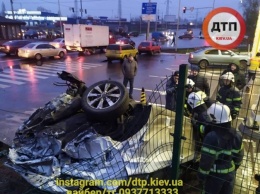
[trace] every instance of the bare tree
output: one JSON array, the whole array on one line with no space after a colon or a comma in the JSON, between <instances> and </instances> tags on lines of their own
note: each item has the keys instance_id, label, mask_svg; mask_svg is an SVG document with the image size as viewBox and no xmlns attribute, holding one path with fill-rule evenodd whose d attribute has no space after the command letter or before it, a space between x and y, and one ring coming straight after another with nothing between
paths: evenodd
<instances>
[{"instance_id":1,"label":"bare tree","mask_svg":"<svg viewBox=\"0 0 260 194\"><path fill-rule=\"evenodd\" d=\"M1 5L2 9L0 13L1 16L5 17L5 12L6 10L4 2L2 2L2 7Z\"/></svg>"},{"instance_id":2,"label":"bare tree","mask_svg":"<svg viewBox=\"0 0 260 194\"><path fill-rule=\"evenodd\" d=\"M246 25L246 34L248 35L249 39L249 43L252 45L254 38L256 27L259 11L259 2L260 4L259 0L246 0L242 2L241 7L242 5L243 15Z\"/></svg>"}]
</instances>

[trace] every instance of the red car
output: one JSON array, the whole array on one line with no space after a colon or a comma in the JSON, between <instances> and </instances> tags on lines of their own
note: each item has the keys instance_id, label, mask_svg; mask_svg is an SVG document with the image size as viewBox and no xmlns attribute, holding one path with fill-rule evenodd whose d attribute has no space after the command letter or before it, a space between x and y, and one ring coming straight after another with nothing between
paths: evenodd
<instances>
[{"instance_id":1,"label":"red car","mask_svg":"<svg viewBox=\"0 0 260 194\"><path fill-rule=\"evenodd\" d=\"M144 41L140 43L138 47L138 53L140 54L144 53L148 53L152 55L156 53L160 53L161 51L161 47L162 46L158 45L158 43L154 41Z\"/></svg>"}]
</instances>

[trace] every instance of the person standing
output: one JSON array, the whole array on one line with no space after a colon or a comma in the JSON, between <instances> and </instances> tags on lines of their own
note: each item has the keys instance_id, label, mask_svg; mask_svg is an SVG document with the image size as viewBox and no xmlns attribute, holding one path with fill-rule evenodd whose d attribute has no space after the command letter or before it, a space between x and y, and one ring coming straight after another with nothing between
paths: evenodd
<instances>
[{"instance_id":1,"label":"person standing","mask_svg":"<svg viewBox=\"0 0 260 194\"><path fill-rule=\"evenodd\" d=\"M166 104L165 108L169 110L176 111L176 99L177 95L176 92L178 83L179 75L179 71L175 71L173 75L167 80L166 85Z\"/></svg>"},{"instance_id":2,"label":"person standing","mask_svg":"<svg viewBox=\"0 0 260 194\"><path fill-rule=\"evenodd\" d=\"M239 115L239 111L242 103L242 98L238 88L235 87L235 80L234 76L232 72L228 72L221 76L220 75L220 79L223 83L223 84L220 88L217 94L216 100L226 105L230 108L231 114L231 116L233 120Z\"/></svg>"},{"instance_id":3,"label":"person standing","mask_svg":"<svg viewBox=\"0 0 260 194\"><path fill-rule=\"evenodd\" d=\"M234 83L236 87L240 90L242 90L246 84L245 76L240 72L240 69L238 65L234 63L230 63L227 68L227 69L223 71L221 75L223 75L228 72L232 72L233 73L235 82Z\"/></svg>"},{"instance_id":4,"label":"person standing","mask_svg":"<svg viewBox=\"0 0 260 194\"><path fill-rule=\"evenodd\" d=\"M175 46L176 42L175 36L175 32L173 32L173 36L171 45Z\"/></svg>"},{"instance_id":5,"label":"person standing","mask_svg":"<svg viewBox=\"0 0 260 194\"><path fill-rule=\"evenodd\" d=\"M195 85L195 87L199 88L201 91L205 92L205 93L209 98L210 94L210 89L209 85L208 80L205 76L202 76L199 74L200 68L197 66L192 65L191 67L190 74L188 77L190 79L194 81Z\"/></svg>"},{"instance_id":6,"label":"person standing","mask_svg":"<svg viewBox=\"0 0 260 194\"><path fill-rule=\"evenodd\" d=\"M137 73L138 66L137 62L136 62L131 54L130 54L128 58L125 60L124 61L122 65L122 72L124 76L123 83L126 88L129 81L130 88L129 89L129 98L133 99L132 95L133 93L133 89L134 79Z\"/></svg>"},{"instance_id":7,"label":"person standing","mask_svg":"<svg viewBox=\"0 0 260 194\"><path fill-rule=\"evenodd\" d=\"M248 69L248 79L246 87L246 90L244 90L248 93L250 92L250 88L251 88L254 82L256 75L257 71L259 71L260 65L260 64L258 60L255 60L251 59L249 68ZM260 57L260 53L259 51L256 55L256 57Z\"/></svg>"},{"instance_id":8,"label":"person standing","mask_svg":"<svg viewBox=\"0 0 260 194\"><path fill-rule=\"evenodd\" d=\"M233 192L236 171L241 164L244 154L242 139L241 133L234 128L231 127L231 120L230 111L229 107L223 104L219 103L214 103L207 109L207 113L211 121L211 130L205 137L201 149L201 157L199 165L198 174L201 189L203 190L202 193L213 194L232 194Z\"/></svg>"}]
</instances>

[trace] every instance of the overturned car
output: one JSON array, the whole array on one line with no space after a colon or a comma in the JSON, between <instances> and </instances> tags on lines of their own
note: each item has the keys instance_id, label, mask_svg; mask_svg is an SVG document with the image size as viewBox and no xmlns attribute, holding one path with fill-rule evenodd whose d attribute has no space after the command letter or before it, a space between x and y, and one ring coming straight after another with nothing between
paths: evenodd
<instances>
[{"instance_id":1,"label":"overturned car","mask_svg":"<svg viewBox=\"0 0 260 194\"><path fill-rule=\"evenodd\" d=\"M101 81L87 87L84 82L67 72L63 71L57 75L67 83L56 83L56 85L68 85L66 92L53 99L37 110L18 128L13 141L13 145L9 152L9 162L5 164L13 169L26 179L29 183L42 190L54 193L74 193L92 188L101 190L116 191L122 186L129 186L128 182L123 182L133 180L133 176L151 173L172 165L173 137L169 134L174 133L175 113L164 108L160 103L151 101L159 98L154 96L145 104L129 99L127 90L121 83L110 80ZM186 139L182 141L180 162L185 163L194 159L194 144L192 126L189 118L184 117L183 135ZM154 95L161 95L158 91Z\"/></svg>"}]
</instances>

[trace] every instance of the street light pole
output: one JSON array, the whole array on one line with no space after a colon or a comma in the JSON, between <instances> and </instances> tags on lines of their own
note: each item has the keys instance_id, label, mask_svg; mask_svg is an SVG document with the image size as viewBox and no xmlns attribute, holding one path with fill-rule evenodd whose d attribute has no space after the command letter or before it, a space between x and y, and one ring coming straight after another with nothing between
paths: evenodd
<instances>
[{"instance_id":1,"label":"street light pole","mask_svg":"<svg viewBox=\"0 0 260 194\"><path fill-rule=\"evenodd\" d=\"M147 41L149 37L150 23L150 17L149 20L147 22L147 28L146 39ZM151 0L149 0L149 3L151 3Z\"/></svg>"},{"instance_id":2,"label":"street light pole","mask_svg":"<svg viewBox=\"0 0 260 194\"><path fill-rule=\"evenodd\" d=\"M58 0L59 9L60 23L60 28L62 34L63 32L63 28L61 20L61 13L60 4L60 0Z\"/></svg>"},{"instance_id":3,"label":"street light pole","mask_svg":"<svg viewBox=\"0 0 260 194\"><path fill-rule=\"evenodd\" d=\"M177 51L177 45L178 39L177 35L179 30L180 14L180 5L181 1L180 3L181 0L179 0L178 11L177 25L177 31L175 37L176 35L175 40L175 51Z\"/></svg>"},{"instance_id":4,"label":"street light pole","mask_svg":"<svg viewBox=\"0 0 260 194\"><path fill-rule=\"evenodd\" d=\"M215 0L213 0L213 4L212 9L213 10L215 6Z\"/></svg>"}]
</instances>

